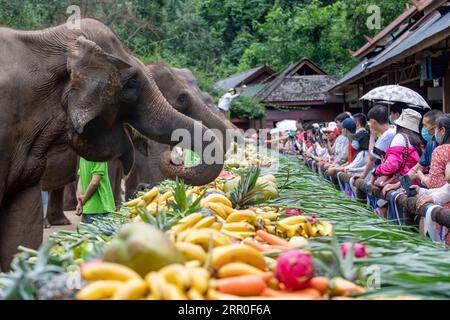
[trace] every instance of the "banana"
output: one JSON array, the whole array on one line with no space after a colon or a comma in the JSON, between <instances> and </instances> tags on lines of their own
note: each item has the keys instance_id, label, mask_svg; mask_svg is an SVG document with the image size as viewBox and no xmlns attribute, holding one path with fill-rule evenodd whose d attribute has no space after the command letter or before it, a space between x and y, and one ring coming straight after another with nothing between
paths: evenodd
<instances>
[{"instance_id":1,"label":"banana","mask_svg":"<svg viewBox=\"0 0 450 320\"><path fill-rule=\"evenodd\" d=\"M221 232L230 237L235 238L233 239L243 240L246 238L250 237L254 237L256 233L251 231L246 232L244 231L231 231L224 229L222 229Z\"/></svg>"},{"instance_id":2,"label":"banana","mask_svg":"<svg viewBox=\"0 0 450 320\"><path fill-rule=\"evenodd\" d=\"M160 203L167 201L170 197L174 196L172 194L172 191L168 191L166 192L162 195L159 198L159 203Z\"/></svg>"},{"instance_id":3,"label":"banana","mask_svg":"<svg viewBox=\"0 0 450 320\"><path fill-rule=\"evenodd\" d=\"M147 204L147 202L145 200L141 199L136 206L138 208L144 208Z\"/></svg>"},{"instance_id":4,"label":"banana","mask_svg":"<svg viewBox=\"0 0 450 320\"><path fill-rule=\"evenodd\" d=\"M138 204L142 199L143 198L140 197L133 199L127 202L125 202L125 206L131 208L137 206Z\"/></svg>"},{"instance_id":5,"label":"banana","mask_svg":"<svg viewBox=\"0 0 450 320\"><path fill-rule=\"evenodd\" d=\"M227 215L227 216L234 212L234 209L230 206L228 206L222 203L216 203L219 204L223 208Z\"/></svg>"},{"instance_id":6,"label":"banana","mask_svg":"<svg viewBox=\"0 0 450 320\"><path fill-rule=\"evenodd\" d=\"M231 244L229 237L222 233L216 230L209 228L202 229L192 229L191 232L186 235L184 239L185 242L188 242L201 245L205 250L208 250L210 242L212 238L213 243L213 247L225 246Z\"/></svg>"},{"instance_id":7,"label":"banana","mask_svg":"<svg viewBox=\"0 0 450 320\"><path fill-rule=\"evenodd\" d=\"M149 203L146 207L147 211L153 214L154 213L156 212L158 205L158 203L156 202L153 202Z\"/></svg>"},{"instance_id":8,"label":"banana","mask_svg":"<svg viewBox=\"0 0 450 320\"><path fill-rule=\"evenodd\" d=\"M307 221L304 225L305 232L307 233L309 237L316 237L317 232L317 228L314 226L313 226L308 222Z\"/></svg>"},{"instance_id":9,"label":"banana","mask_svg":"<svg viewBox=\"0 0 450 320\"><path fill-rule=\"evenodd\" d=\"M200 267L201 265L200 261L196 260L193 260L185 262L185 267L190 268Z\"/></svg>"},{"instance_id":10,"label":"banana","mask_svg":"<svg viewBox=\"0 0 450 320\"><path fill-rule=\"evenodd\" d=\"M219 222L214 222L210 227L211 228L219 231L223 228L222 227L223 224Z\"/></svg>"},{"instance_id":11,"label":"banana","mask_svg":"<svg viewBox=\"0 0 450 320\"><path fill-rule=\"evenodd\" d=\"M203 294L208 290L209 286L209 278L210 276L207 270L203 268L199 267L194 267L196 268L188 268L191 277L191 281L192 283L191 288L196 290L197 291L201 294Z\"/></svg>"},{"instance_id":12,"label":"banana","mask_svg":"<svg viewBox=\"0 0 450 320\"><path fill-rule=\"evenodd\" d=\"M289 230L290 226L281 221L278 221L276 224L276 230L282 233L286 233Z\"/></svg>"},{"instance_id":13,"label":"banana","mask_svg":"<svg viewBox=\"0 0 450 320\"><path fill-rule=\"evenodd\" d=\"M177 233L192 227L194 225L201 220L203 216L202 213L198 212L194 213L193 213L181 219L175 227L176 227L175 230Z\"/></svg>"},{"instance_id":14,"label":"banana","mask_svg":"<svg viewBox=\"0 0 450 320\"><path fill-rule=\"evenodd\" d=\"M142 279L131 279L124 283L114 294L111 299L114 300L137 300L144 297L147 293L149 288L146 282Z\"/></svg>"},{"instance_id":15,"label":"banana","mask_svg":"<svg viewBox=\"0 0 450 320\"><path fill-rule=\"evenodd\" d=\"M96 281L89 284L81 289L76 295L76 299L81 300L95 300L108 299L112 297L124 284L124 283L120 281L110 280L104 281Z\"/></svg>"},{"instance_id":16,"label":"banana","mask_svg":"<svg viewBox=\"0 0 450 320\"><path fill-rule=\"evenodd\" d=\"M142 199L148 203L152 202L155 197L156 197L159 192L159 188L157 187L153 187L152 189L145 193L142 197Z\"/></svg>"},{"instance_id":17,"label":"banana","mask_svg":"<svg viewBox=\"0 0 450 320\"><path fill-rule=\"evenodd\" d=\"M259 215L261 216L272 221L276 221L278 219L278 215L279 216L277 212L273 212L273 211L271 212L263 212Z\"/></svg>"},{"instance_id":18,"label":"banana","mask_svg":"<svg viewBox=\"0 0 450 320\"><path fill-rule=\"evenodd\" d=\"M331 223L322 221L317 225L323 227L320 230L322 236L332 236L333 232L333 225Z\"/></svg>"},{"instance_id":19,"label":"banana","mask_svg":"<svg viewBox=\"0 0 450 320\"><path fill-rule=\"evenodd\" d=\"M248 232L255 231L255 227L252 225L248 223L244 222L232 222L228 223L228 222L224 224L222 228L229 231Z\"/></svg>"},{"instance_id":20,"label":"banana","mask_svg":"<svg viewBox=\"0 0 450 320\"><path fill-rule=\"evenodd\" d=\"M219 268L228 263L233 262L243 262L251 265L259 269L264 270L266 265L263 255L259 252L245 245L230 245L214 248L212 252L212 265Z\"/></svg>"},{"instance_id":21,"label":"banana","mask_svg":"<svg viewBox=\"0 0 450 320\"><path fill-rule=\"evenodd\" d=\"M177 248L183 255L186 259L187 260L197 260L201 262L203 264L206 259L206 253L203 248L199 245L194 244L187 242L178 242L175 244Z\"/></svg>"},{"instance_id":22,"label":"banana","mask_svg":"<svg viewBox=\"0 0 450 320\"><path fill-rule=\"evenodd\" d=\"M195 229L207 228L211 226L216 220L216 217L214 216L208 216L203 218L195 224L192 228Z\"/></svg>"},{"instance_id":23,"label":"banana","mask_svg":"<svg viewBox=\"0 0 450 320\"><path fill-rule=\"evenodd\" d=\"M231 202L228 198L223 195L216 193L214 193L210 195L201 200L201 205L211 202L216 203L222 203L227 206L230 207L232 207L232 203Z\"/></svg>"},{"instance_id":24,"label":"banana","mask_svg":"<svg viewBox=\"0 0 450 320\"><path fill-rule=\"evenodd\" d=\"M156 300L160 300L164 299L164 288L167 284L164 278L157 272L150 272L150 273L146 275L145 280L147 283L150 290L151 294Z\"/></svg>"},{"instance_id":25,"label":"banana","mask_svg":"<svg viewBox=\"0 0 450 320\"><path fill-rule=\"evenodd\" d=\"M166 266L159 270L159 274L169 283L176 285L179 289L185 290L191 287L191 278L188 269L182 265L178 264L172 264L167 266Z\"/></svg>"},{"instance_id":26,"label":"banana","mask_svg":"<svg viewBox=\"0 0 450 320\"><path fill-rule=\"evenodd\" d=\"M245 263L239 262L234 262L223 265L219 270L218 273L218 277L220 278L224 278L237 276L248 275L257 275L264 274L262 273L264 272L257 268Z\"/></svg>"},{"instance_id":27,"label":"banana","mask_svg":"<svg viewBox=\"0 0 450 320\"><path fill-rule=\"evenodd\" d=\"M129 268L119 264L107 262L96 262L94 263L87 263L81 267L81 272L82 276L86 281L107 280L127 281L131 279L141 279L140 275L133 270Z\"/></svg>"},{"instance_id":28,"label":"banana","mask_svg":"<svg viewBox=\"0 0 450 320\"><path fill-rule=\"evenodd\" d=\"M243 221L248 222L254 224L256 223L256 217L257 219L256 213L250 210L236 210L228 216L226 220L226 222L239 222Z\"/></svg>"},{"instance_id":29,"label":"banana","mask_svg":"<svg viewBox=\"0 0 450 320\"><path fill-rule=\"evenodd\" d=\"M182 292L180 288L175 285L171 284L172 283L167 283L165 287L163 289L164 295L164 299L167 300L187 300L187 296Z\"/></svg>"},{"instance_id":30,"label":"banana","mask_svg":"<svg viewBox=\"0 0 450 320\"><path fill-rule=\"evenodd\" d=\"M205 299L197 290L192 288L187 292L187 296L189 299L190 300L205 300Z\"/></svg>"},{"instance_id":31,"label":"banana","mask_svg":"<svg viewBox=\"0 0 450 320\"><path fill-rule=\"evenodd\" d=\"M204 206L206 208L211 210L220 217L224 219L227 219L227 214L223 207L217 203L211 202L206 202Z\"/></svg>"},{"instance_id":32,"label":"banana","mask_svg":"<svg viewBox=\"0 0 450 320\"><path fill-rule=\"evenodd\" d=\"M279 220L286 224L290 225L294 225L302 223L306 221L306 217L302 216L291 216L293 217L288 217L281 220Z\"/></svg>"},{"instance_id":33,"label":"banana","mask_svg":"<svg viewBox=\"0 0 450 320\"><path fill-rule=\"evenodd\" d=\"M270 233L275 235L276 233L276 227L274 226L265 226L265 230Z\"/></svg>"}]
</instances>

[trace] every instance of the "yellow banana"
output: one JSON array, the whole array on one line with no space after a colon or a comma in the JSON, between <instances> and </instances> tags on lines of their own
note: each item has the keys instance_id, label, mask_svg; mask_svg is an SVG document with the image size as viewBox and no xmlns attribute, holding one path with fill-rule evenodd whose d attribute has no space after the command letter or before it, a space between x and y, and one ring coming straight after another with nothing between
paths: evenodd
<instances>
[{"instance_id":1,"label":"yellow banana","mask_svg":"<svg viewBox=\"0 0 450 320\"><path fill-rule=\"evenodd\" d=\"M274 226L265 226L265 230L270 233L275 235L276 233L276 227Z\"/></svg>"},{"instance_id":2,"label":"yellow banana","mask_svg":"<svg viewBox=\"0 0 450 320\"><path fill-rule=\"evenodd\" d=\"M205 300L205 299L196 289L192 288L187 292L187 296L189 299L190 300Z\"/></svg>"},{"instance_id":3,"label":"yellow banana","mask_svg":"<svg viewBox=\"0 0 450 320\"><path fill-rule=\"evenodd\" d=\"M216 220L216 217L214 216L208 216L203 218L195 224L192 228L195 229L207 228L211 226Z\"/></svg>"},{"instance_id":4,"label":"yellow banana","mask_svg":"<svg viewBox=\"0 0 450 320\"><path fill-rule=\"evenodd\" d=\"M321 235L324 236L331 236L333 233L333 226L331 223L323 221L322 221L318 223L318 226L321 226L320 231Z\"/></svg>"},{"instance_id":5,"label":"yellow banana","mask_svg":"<svg viewBox=\"0 0 450 320\"><path fill-rule=\"evenodd\" d=\"M156 300L160 300L164 299L164 288L167 284L166 280L157 272L150 272L150 273L146 275L145 280L147 283L150 290L151 294Z\"/></svg>"},{"instance_id":6,"label":"yellow banana","mask_svg":"<svg viewBox=\"0 0 450 320\"><path fill-rule=\"evenodd\" d=\"M223 224L219 222L214 222L210 227L210 228L220 231L222 227Z\"/></svg>"},{"instance_id":7,"label":"yellow banana","mask_svg":"<svg viewBox=\"0 0 450 320\"><path fill-rule=\"evenodd\" d=\"M196 260L193 260L185 262L185 267L190 268L200 267L202 264L201 265L200 261Z\"/></svg>"},{"instance_id":8,"label":"yellow banana","mask_svg":"<svg viewBox=\"0 0 450 320\"><path fill-rule=\"evenodd\" d=\"M159 274L169 283L171 283L175 285L183 290L190 288L191 284L191 280L190 275L187 268L180 264L173 264L166 266L159 270Z\"/></svg>"},{"instance_id":9,"label":"yellow banana","mask_svg":"<svg viewBox=\"0 0 450 320\"><path fill-rule=\"evenodd\" d=\"M276 230L282 233L286 233L289 230L290 226L281 221L278 221L276 224Z\"/></svg>"},{"instance_id":10,"label":"yellow banana","mask_svg":"<svg viewBox=\"0 0 450 320\"><path fill-rule=\"evenodd\" d=\"M150 203L157 195L159 192L159 188L157 187L153 187L152 189L145 193L142 197L143 200L147 202L145 203Z\"/></svg>"},{"instance_id":11,"label":"yellow banana","mask_svg":"<svg viewBox=\"0 0 450 320\"><path fill-rule=\"evenodd\" d=\"M309 237L316 237L317 232L317 228L314 226L313 226L308 222L304 224L304 228Z\"/></svg>"},{"instance_id":12,"label":"yellow banana","mask_svg":"<svg viewBox=\"0 0 450 320\"><path fill-rule=\"evenodd\" d=\"M225 223L222 228L227 230L230 231L246 232L255 231L255 227L252 225L248 223L244 222L231 222L229 223Z\"/></svg>"},{"instance_id":13,"label":"yellow banana","mask_svg":"<svg viewBox=\"0 0 450 320\"><path fill-rule=\"evenodd\" d=\"M201 201L201 205L211 202L216 203L222 203L227 206L230 207L232 207L232 203L231 202L226 196L216 193L215 193L206 197Z\"/></svg>"},{"instance_id":14,"label":"yellow banana","mask_svg":"<svg viewBox=\"0 0 450 320\"><path fill-rule=\"evenodd\" d=\"M243 221L248 222L254 224L256 223L256 213L250 210L236 210L228 216L226 220L226 222L238 222Z\"/></svg>"},{"instance_id":15,"label":"yellow banana","mask_svg":"<svg viewBox=\"0 0 450 320\"><path fill-rule=\"evenodd\" d=\"M156 210L157 210L158 204L157 202L150 202L152 203L148 203L150 204L146 206L147 211L150 213L155 214Z\"/></svg>"},{"instance_id":16,"label":"yellow banana","mask_svg":"<svg viewBox=\"0 0 450 320\"><path fill-rule=\"evenodd\" d=\"M99 262L97 263L88 263L82 266L81 269L82 276L86 281L107 280L127 281L131 279L141 279L140 275L133 270L129 268L119 264L107 262Z\"/></svg>"},{"instance_id":17,"label":"yellow banana","mask_svg":"<svg viewBox=\"0 0 450 320\"><path fill-rule=\"evenodd\" d=\"M111 299L114 300L137 300L144 297L148 291L148 286L146 282L142 279L131 279L124 283L114 294Z\"/></svg>"},{"instance_id":18,"label":"yellow banana","mask_svg":"<svg viewBox=\"0 0 450 320\"><path fill-rule=\"evenodd\" d=\"M192 285L190 286L201 294L203 294L208 290L209 286L209 274L207 270L203 268L199 267L194 267L196 268L188 268L189 273L190 273Z\"/></svg>"},{"instance_id":19,"label":"yellow banana","mask_svg":"<svg viewBox=\"0 0 450 320\"><path fill-rule=\"evenodd\" d=\"M263 273L264 272L257 268L246 263L238 262L234 262L223 265L219 270L218 273L218 277L221 278L232 277L236 276L249 275L259 275Z\"/></svg>"},{"instance_id":20,"label":"yellow banana","mask_svg":"<svg viewBox=\"0 0 450 320\"><path fill-rule=\"evenodd\" d=\"M228 206L222 203L216 203L219 204L223 208L227 215L227 216L234 212L234 209L230 206Z\"/></svg>"},{"instance_id":21,"label":"yellow banana","mask_svg":"<svg viewBox=\"0 0 450 320\"><path fill-rule=\"evenodd\" d=\"M138 204L142 199L143 198L140 197L133 199L127 202L125 202L125 206L131 208L137 206Z\"/></svg>"},{"instance_id":22,"label":"yellow banana","mask_svg":"<svg viewBox=\"0 0 450 320\"><path fill-rule=\"evenodd\" d=\"M231 244L229 237L222 233L216 230L209 228L205 228L203 229L192 229L190 233L188 233L184 239L184 241L192 243L201 245L205 250L208 250L211 239L213 243L213 247L223 246Z\"/></svg>"},{"instance_id":23,"label":"yellow banana","mask_svg":"<svg viewBox=\"0 0 450 320\"><path fill-rule=\"evenodd\" d=\"M81 289L76 295L76 299L81 300L95 300L108 299L112 297L124 284L124 282L112 280L107 280L105 281L96 281L89 284Z\"/></svg>"},{"instance_id":24,"label":"yellow banana","mask_svg":"<svg viewBox=\"0 0 450 320\"><path fill-rule=\"evenodd\" d=\"M217 203L211 202L207 202L204 207L211 210L220 217L224 219L226 219L228 215L227 214L223 207Z\"/></svg>"},{"instance_id":25,"label":"yellow banana","mask_svg":"<svg viewBox=\"0 0 450 320\"><path fill-rule=\"evenodd\" d=\"M197 213L193 213L181 219L175 227L176 227L175 230L177 233L179 232L187 229L190 228L202 219L203 216L202 213L198 212Z\"/></svg>"},{"instance_id":26,"label":"yellow banana","mask_svg":"<svg viewBox=\"0 0 450 320\"><path fill-rule=\"evenodd\" d=\"M286 224L290 225L294 225L302 223L306 221L306 218L303 216L291 216L293 217L288 217L281 220L279 220Z\"/></svg>"},{"instance_id":27,"label":"yellow banana","mask_svg":"<svg viewBox=\"0 0 450 320\"><path fill-rule=\"evenodd\" d=\"M178 242L175 244L177 248L183 255L186 259L187 260L197 260L201 262L203 264L206 259L206 253L203 248L199 245L194 244L187 242Z\"/></svg>"},{"instance_id":28,"label":"yellow banana","mask_svg":"<svg viewBox=\"0 0 450 320\"><path fill-rule=\"evenodd\" d=\"M224 229L222 229L221 232L230 237L235 238L233 239L243 240L246 238L250 237L254 237L256 234L256 232L252 231L246 231L248 232L242 231L231 231Z\"/></svg>"},{"instance_id":29,"label":"yellow banana","mask_svg":"<svg viewBox=\"0 0 450 320\"><path fill-rule=\"evenodd\" d=\"M277 212L262 212L260 215L266 219L268 219L272 221L276 221L277 220L279 215L278 214Z\"/></svg>"},{"instance_id":30,"label":"yellow banana","mask_svg":"<svg viewBox=\"0 0 450 320\"><path fill-rule=\"evenodd\" d=\"M158 202L159 200L159 203L165 202L166 201L171 197L173 196L172 191L168 191L166 192L162 195L160 196Z\"/></svg>"},{"instance_id":31,"label":"yellow banana","mask_svg":"<svg viewBox=\"0 0 450 320\"><path fill-rule=\"evenodd\" d=\"M212 252L212 265L216 267L220 267L231 262L243 262L251 265L262 270L265 270L266 264L263 255L259 252L245 245L230 245L214 248Z\"/></svg>"},{"instance_id":32,"label":"yellow banana","mask_svg":"<svg viewBox=\"0 0 450 320\"><path fill-rule=\"evenodd\" d=\"M165 287L163 288L164 294L164 299L167 300L187 300L187 296L183 293L181 289L175 285L171 284L172 283L167 283Z\"/></svg>"}]
</instances>

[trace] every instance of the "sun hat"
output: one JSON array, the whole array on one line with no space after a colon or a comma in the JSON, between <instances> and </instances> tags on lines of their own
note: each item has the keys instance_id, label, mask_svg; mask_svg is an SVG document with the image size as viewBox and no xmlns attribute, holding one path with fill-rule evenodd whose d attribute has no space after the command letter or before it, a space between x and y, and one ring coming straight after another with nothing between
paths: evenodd
<instances>
[{"instance_id":1,"label":"sun hat","mask_svg":"<svg viewBox=\"0 0 450 320\"><path fill-rule=\"evenodd\" d=\"M401 127L408 129L417 133L420 134L419 126L421 121L422 117L420 113L414 110L410 109L404 109L401 114L399 118L395 121L395 124Z\"/></svg>"},{"instance_id":2,"label":"sun hat","mask_svg":"<svg viewBox=\"0 0 450 320\"><path fill-rule=\"evenodd\" d=\"M335 132L335 131L337 128L337 124L334 122L329 122L327 127L326 127L322 130L325 132Z\"/></svg>"},{"instance_id":3,"label":"sun hat","mask_svg":"<svg viewBox=\"0 0 450 320\"><path fill-rule=\"evenodd\" d=\"M344 128L348 130L352 133L355 133L356 131L356 122L351 118L346 118L342 123L342 128Z\"/></svg>"}]
</instances>

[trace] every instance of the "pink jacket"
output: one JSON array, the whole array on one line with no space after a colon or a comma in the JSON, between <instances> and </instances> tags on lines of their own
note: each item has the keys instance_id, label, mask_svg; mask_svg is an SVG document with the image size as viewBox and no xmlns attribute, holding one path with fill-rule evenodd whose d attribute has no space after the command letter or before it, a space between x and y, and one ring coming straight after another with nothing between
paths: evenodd
<instances>
[{"instance_id":1,"label":"pink jacket","mask_svg":"<svg viewBox=\"0 0 450 320\"><path fill-rule=\"evenodd\" d=\"M402 164L403 155L406 151L406 147L398 146L393 147L389 147L386 152L385 160L382 164L378 166L375 172L378 175L384 175L389 176L397 174ZM420 158L420 155L414 147L410 146L409 148L409 152L406 164L401 171L400 174L403 175L407 174L411 168L415 166L418 162Z\"/></svg>"}]
</instances>

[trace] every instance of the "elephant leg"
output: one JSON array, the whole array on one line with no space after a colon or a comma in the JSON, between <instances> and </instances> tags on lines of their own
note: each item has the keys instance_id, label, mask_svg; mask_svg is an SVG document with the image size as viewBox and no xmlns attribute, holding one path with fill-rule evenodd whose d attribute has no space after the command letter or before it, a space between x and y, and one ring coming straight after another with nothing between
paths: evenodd
<instances>
[{"instance_id":1,"label":"elephant leg","mask_svg":"<svg viewBox=\"0 0 450 320\"><path fill-rule=\"evenodd\" d=\"M63 202L63 210L67 211L71 211L75 210L77 205L76 192L76 182L74 182L66 185L64 189Z\"/></svg>"},{"instance_id":2,"label":"elephant leg","mask_svg":"<svg viewBox=\"0 0 450 320\"><path fill-rule=\"evenodd\" d=\"M50 191L49 194L49 199L47 212L47 216L48 220L51 225L70 225L71 223L69 219L64 215L63 207L64 187L58 189Z\"/></svg>"},{"instance_id":3,"label":"elephant leg","mask_svg":"<svg viewBox=\"0 0 450 320\"><path fill-rule=\"evenodd\" d=\"M0 267L1 271L6 272L10 270L10 264L15 253L17 253L17 248L21 245L30 248L37 249L43 241L43 223L44 219L40 185L35 185L17 193L13 196L9 198L4 198L3 205L0 211Z\"/></svg>"}]
</instances>

